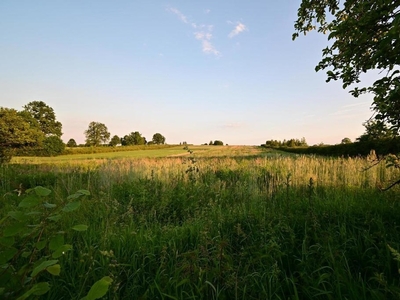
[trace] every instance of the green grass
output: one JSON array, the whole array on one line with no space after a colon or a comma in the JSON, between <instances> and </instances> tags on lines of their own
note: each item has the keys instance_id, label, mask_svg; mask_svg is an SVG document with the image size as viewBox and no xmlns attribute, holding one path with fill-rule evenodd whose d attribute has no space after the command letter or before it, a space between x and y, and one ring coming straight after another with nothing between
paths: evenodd
<instances>
[{"instance_id":1,"label":"green grass","mask_svg":"<svg viewBox=\"0 0 400 300\"><path fill-rule=\"evenodd\" d=\"M388 247L400 250L400 200L398 187L382 194L377 187L386 185L399 176L398 171L379 166L363 171L369 164L366 159L322 158L267 152L257 147L225 147L203 146L189 148L194 150L195 162L179 149L163 149L163 157L145 157L129 156L96 158L93 162L70 155L69 164L61 164L54 158L44 164L14 164L0 167L0 191L3 196L0 206L0 218L18 203L19 197L12 191L22 185L23 189L41 184L53 190L53 202L60 203L70 194L81 188L90 190L92 195L71 218L63 220L62 228L81 223L90 225L87 233L69 234L65 238L72 241L74 249L61 259L62 272L58 278L43 277L51 281L52 289L43 299L78 299L86 294L91 285L103 276L110 276L114 280L106 299L398 299L400 295L399 263L395 260Z\"/></svg>"}]
</instances>

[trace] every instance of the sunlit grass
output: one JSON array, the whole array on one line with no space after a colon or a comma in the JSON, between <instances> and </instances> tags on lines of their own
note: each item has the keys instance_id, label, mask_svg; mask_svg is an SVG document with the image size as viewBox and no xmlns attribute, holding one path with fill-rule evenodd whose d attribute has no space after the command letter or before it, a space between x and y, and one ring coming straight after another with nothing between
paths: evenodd
<instances>
[{"instance_id":1,"label":"sunlit grass","mask_svg":"<svg viewBox=\"0 0 400 300\"><path fill-rule=\"evenodd\" d=\"M57 158L30 164L14 164L0 167L0 191L4 196L0 205L0 217L18 203L18 197L13 190L43 185L53 190L55 204L80 188L89 189L92 195L72 218L62 221L65 227L80 223L88 224L90 229L84 234L68 236L73 242L74 250L62 259L64 270L58 279L52 279L52 289L47 299L73 299L102 276L111 276L114 280L108 299L371 299L397 299L400 291L398 267L387 246L400 250L400 199L397 187L384 193L377 189L400 177L398 170L385 168L383 164L369 169L370 163L364 158L326 158L283 154L256 147L222 146L188 146L194 151L192 155L181 147L159 150L160 157L139 157L130 152L128 156L76 159L76 154L61 162Z\"/></svg>"}]
</instances>

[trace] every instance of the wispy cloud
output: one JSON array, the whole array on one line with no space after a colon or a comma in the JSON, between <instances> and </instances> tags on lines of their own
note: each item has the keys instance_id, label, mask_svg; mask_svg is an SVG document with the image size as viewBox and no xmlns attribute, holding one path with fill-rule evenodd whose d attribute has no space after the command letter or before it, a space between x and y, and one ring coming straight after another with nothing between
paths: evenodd
<instances>
[{"instance_id":1,"label":"wispy cloud","mask_svg":"<svg viewBox=\"0 0 400 300\"><path fill-rule=\"evenodd\" d=\"M220 56L221 54L220 53L214 46L211 42L212 36L213 25L199 25L194 22L189 22L188 18L181 12L177 9L176 8L168 7L167 10L168 11L178 16L179 19L184 23L190 25L190 26L198 31L194 32L195 39L199 40L200 41L202 45L202 49L203 53L208 54L212 54L216 56Z\"/></svg>"},{"instance_id":2,"label":"wispy cloud","mask_svg":"<svg viewBox=\"0 0 400 300\"><path fill-rule=\"evenodd\" d=\"M247 29L246 25L240 22L237 22L235 28L229 33L228 37L231 38L232 38L237 35L249 29ZM227 22L230 23L232 22Z\"/></svg>"},{"instance_id":3,"label":"wispy cloud","mask_svg":"<svg viewBox=\"0 0 400 300\"><path fill-rule=\"evenodd\" d=\"M183 22L187 24L188 22L188 20L186 16L177 9L176 8L168 7L167 6L167 11L171 12L172 13L173 13L178 16L179 19Z\"/></svg>"}]
</instances>

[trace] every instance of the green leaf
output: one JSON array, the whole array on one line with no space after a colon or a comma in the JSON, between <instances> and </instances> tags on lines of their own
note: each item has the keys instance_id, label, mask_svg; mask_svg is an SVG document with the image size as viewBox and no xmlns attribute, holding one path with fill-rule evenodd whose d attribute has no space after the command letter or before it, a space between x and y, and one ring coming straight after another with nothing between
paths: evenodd
<instances>
[{"instance_id":1,"label":"green leaf","mask_svg":"<svg viewBox=\"0 0 400 300\"><path fill-rule=\"evenodd\" d=\"M98 299L104 296L107 292L109 287L113 280L108 276L106 276L101 279L95 283L93 285L86 296L80 300L93 300Z\"/></svg>"},{"instance_id":2,"label":"green leaf","mask_svg":"<svg viewBox=\"0 0 400 300\"><path fill-rule=\"evenodd\" d=\"M75 210L79 207L81 203L79 202L71 202L67 204L62 210L62 211L66 212L70 212Z\"/></svg>"},{"instance_id":3,"label":"green leaf","mask_svg":"<svg viewBox=\"0 0 400 300\"><path fill-rule=\"evenodd\" d=\"M11 247L14 243L15 241L14 237L3 237L1 238L0 239L0 245L6 246L7 247Z\"/></svg>"},{"instance_id":4,"label":"green leaf","mask_svg":"<svg viewBox=\"0 0 400 300\"><path fill-rule=\"evenodd\" d=\"M0 265L2 265L4 264L14 257L14 255L19 251L15 248L10 248L0 252Z\"/></svg>"},{"instance_id":5,"label":"green leaf","mask_svg":"<svg viewBox=\"0 0 400 300\"><path fill-rule=\"evenodd\" d=\"M49 208L54 208L58 205L55 204L53 204L46 202L42 205L44 205L44 207Z\"/></svg>"},{"instance_id":6,"label":"green leaf","mask_svg":"<svg viewBox=\"0 0 400 300\"><path fill-rule=\"evenodd\" d=\"M77 193L81 193L80 194L89 196L90 194L91 193L87 190L81 189L82 190L78 190Z\"/></svg>"},{"instance_id":7,"label":"green leaf","mask_svg":"<svg viewBox=\"0 0 400 300\"><path fill-rule=\"evenodd\" d=\"M30 194L32 195L27 195L19 204L18 206L22 208L29 208L39 205L41 201L40 197L34 194Z\"/></svg>"},{"instance_id":8,"label":"green leaf","mask_svg":"<svg viewBox=\"0 0 400 300\"><path fill-rule=\"evenodd\" d=\"M57 260L48 260L50 261L45 261L43 262L35 268L34 269L31 274L31 277L35 277L38 273L46 269L46 268L55 264L59 261Z\"/></svg>"},{"instance_id":9,"label":"green leaf","mask_svg":"<svg viewBox=\"0 0 400 300\"><path fill-rule=\"evenodd\" d=\"M72 250L72 245L66 244L64 245L60 246L62 247L57 248L57 250L53 252L52 257L53 258L58 258L62 256L65 252Z\"/></svg>"},{"instance_id":10,"label":"green leaf","mask_svg":"<svg viewBox=\"0 0 400 300\"><path fill-rule=\"evenodd\" d=\"M87 225L79 224L81 225L76 225L72 227L73 230L78 231L86 231L88 227Z\"/></svg>"},{"instance_id":11,"label":"green leaf","mask_svg":"<svg viewBox=\"0 0 400 300\"><path fill-rule=\"evenodd\" d=\"M51 239L49 243L49 249L53 251L56 250L64 244L64 236L62 234L58 234L51 238Z\"/></svg>"},{"instance_id":12,"label":"green leaf","mask_svg":"<svg viewBox=\"0 0 400 300\"><path fill-rule=\"evenodd\" d=\"M52 191L48 189L41 186L38 186L34 188L34 190L36 194L36 195L41 196L48 196L51 192Z\"/></svg>"},{"instance_id":13,"label":"green leaf","mask_svg":"<svg viewBox=\"0 0 400 300\"><path fill-rule=\"evenodd\" d=\"M7 213L7 215L14 219L18 221L21 221L22 222L27 220L28 219L25 214L26 213L24 213L20 211L11 211Z\"/></svg>"},{"instance_id":14,"label":"green leaf","mask_svg":"<svg viewBox=\"0 0 400 300\"><path fill-rule=\"evenodd\" d=\"M3 233L3 237L9 237L17 235L19 233L25 229L25 226L21 223L18 223L10 225L9 226L5 228Z\"/></svg>"},{"instance_id":15,"label":"green leaf","mask_svg":"<svg viewBox=\"0 0 400 300\"><path fill-rule=\"evenodd\" d=\"M51 274L55 276L59 276L60 272L60 268L61 269L59 264L54 264L56 265L49 266L47 269L47 271Z\"/></svg>"},{"instance_id":16,"label":"green leaf","mask_svg":"<svg viewBox=\"0 0 400 300\"><path fill-rule=\"evenodd\" d=\"M5 288L0 287L0 296L4 294Z\"/></svg>"},{"instance_id":17,"label":"green leaf","mask_svg":"<svg viewBox=\"0 0 400 300\"><path fill-rule=\"evenodd\" d=\"M30 256L32 252L30 251L25 251L21 253L21 257L26 258Z\"/></svg>"},{"instance_id":18,"label":"green leaf","mask_svg":"<svg viewBox=\"0 0 400 300\"><path fill-rule=\"evenodd\" d=\"M46 247L47 241L45 240L41 241L40 241L35 244L37 245L35 245L38 250L41 250Z\"/></svg>"},{"instance_id":19,"label":"green leaf","mask_svg":"<svg viewBox=\"0 0 400 300\"><path fill-rule=\"evenodd\" d=\"M61 219L61 215L59 214L56 214L52 215L46 218L48 219L56 222L60 220Z\"/></svg>"},{"instance_id":20,"label":"green leaf","mask_svg":"<svg viewBox=\"0 0 400 300\"><path fill-rule=\"evenodd\" d=\"M45 282L40 282L34 286L35 288L34 292L33 293L34 295L38 295L38 296L42 295L46 293L50 290L50 286L49 283Z\"/></svg>"}]
</instances>

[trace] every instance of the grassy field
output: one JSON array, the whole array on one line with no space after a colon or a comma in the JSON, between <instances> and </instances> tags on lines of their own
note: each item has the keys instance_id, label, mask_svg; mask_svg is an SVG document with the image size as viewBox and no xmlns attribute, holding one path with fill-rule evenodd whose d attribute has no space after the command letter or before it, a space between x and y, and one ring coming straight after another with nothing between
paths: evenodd
<instances>
[{"instance_id":1,"label":"grassy field","mask_svg":"<svg viewBox=\"0 0 400 300\"><path fill-rule=\"evenodd\" d=\"M42 299L79 299L86 295L92 284L104 276L109 276L113 280L105 299L400 299L399 263L393 250L400 250L400 195L397 187L385 192L378 190L399 177L398 170L385 168L383 164L370 168L371 161L361 158L325 158L281 154L256 147L196 146L192 155L180 147L157 150L151 153L127 152L46 158L15 158L12 164L0 167L0 218L16 208L22 197L16 192L40 185L52 190L46 201L61 206L71 201L66 198L80 189L87 189L92 194L83 199L80 207L69 216L62 219L53 230L63 230L78 224L88 224L88 230L81 232L66 230L62 237L74 248L60 257L61 273L55 277L43 271L38 279L50 282L51 290ZM22 246L23 240L16 240L14 244ZM46 248L40 253L46 255Z\"/></svg>"}]
</instances>

